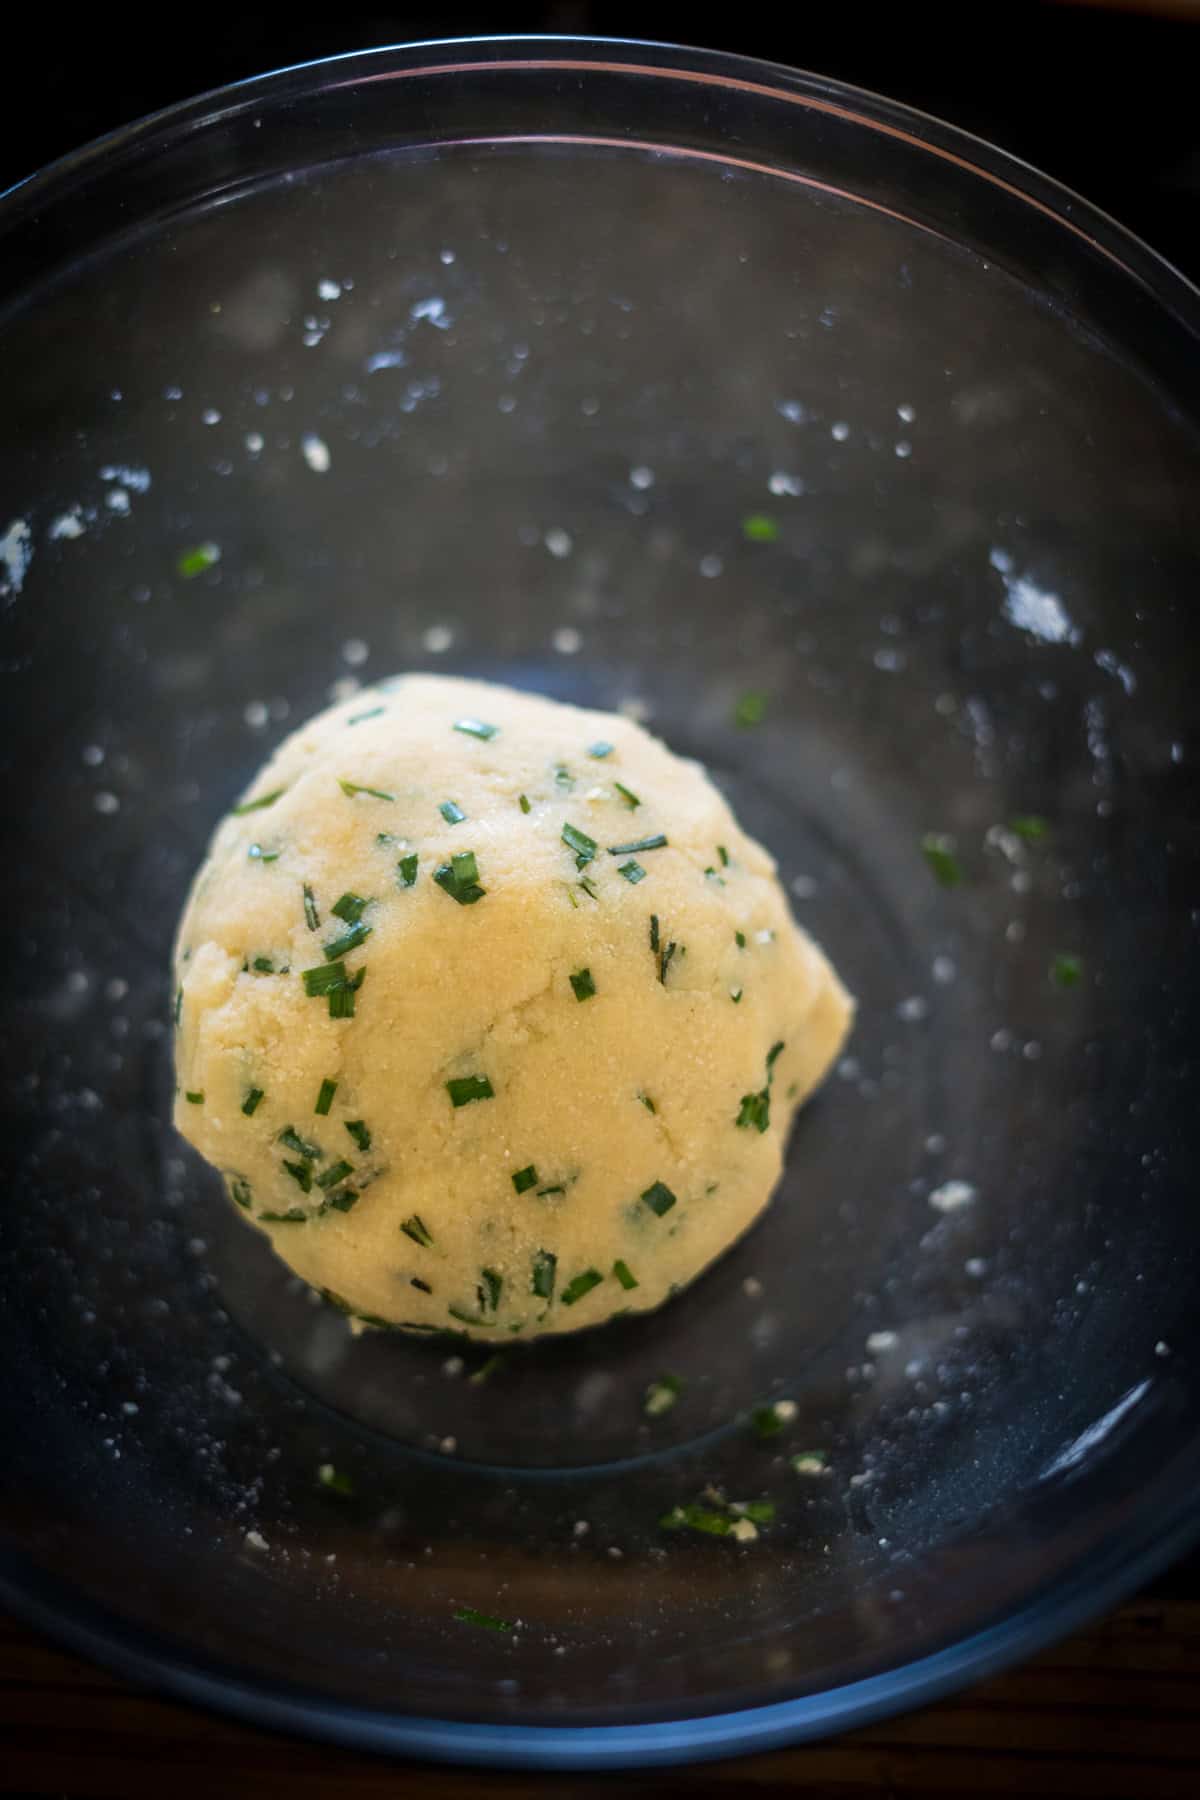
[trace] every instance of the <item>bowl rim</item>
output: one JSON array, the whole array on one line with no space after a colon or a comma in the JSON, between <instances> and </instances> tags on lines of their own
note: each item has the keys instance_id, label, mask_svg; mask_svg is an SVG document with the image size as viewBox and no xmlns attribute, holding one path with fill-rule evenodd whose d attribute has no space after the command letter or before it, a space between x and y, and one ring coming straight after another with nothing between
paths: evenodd
<instances>
[{"instance_id":1,"label":"bowl rim","mask_svg":"<svg viewBox=\"0 0 1200 1800\"><path fill-rule=\"evenodd\" d=\"M1113 1607L1200 1540L1200 1516L1193 1493L1148 1486L1143 1511L1105 1541L1099 1556L1068 1568L999 1620L912 1662L826 1690L749 1708L684 1715L674 1720L581 1726L464 1722L358 1707L208 1663L184 1644L146 1630L96 1605L16 1552L0 1551L0 1601L28 1625L118 1674L186 1702L263 1727L360 1750L500 1768L583 1770L667 1766L769 1750L862 1726L932 1702L1023 1660ZM0 191L0 238L111 166L155 154L163 145L266 105L363 80L546 68L704 83L775 101L790 102L903 140L1022 200L1112 263L1200 341L1200 290L1168 260L1109 215L1016 156L935 117L853 85L752 57L633 38L515 34L429 39L309 60L208 90L96 138Z\"/></svg>"}]
</instances>

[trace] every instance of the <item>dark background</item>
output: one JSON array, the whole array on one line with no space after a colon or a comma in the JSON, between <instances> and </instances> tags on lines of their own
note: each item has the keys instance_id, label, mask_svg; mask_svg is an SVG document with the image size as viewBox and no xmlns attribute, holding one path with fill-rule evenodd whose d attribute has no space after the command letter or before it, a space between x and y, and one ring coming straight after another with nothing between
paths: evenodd
<instances>
[{"instance_id":1,"label":"dark background","mask_svg":"<svg viewBox=\"0 0 1200 1800\"><path fill-rule=\"evenodd\" d=\"M955 7L923 0L852 0L729 7L707 14L699 6L578 0L487 6L463 4L366 9L341 5L239 9L210 2L202 8L150 9L143 25L126 9L19 8L19 22L5 21L3 105L0 111L0 189L94 136L194 93L290 63L389 42L480 33L544 32L668 39L760 56L840 78L899 99L991 139L1074 188L1141 235L1197 281L1200 275L1200 0L1121 6L1046 0L961 0Z\"/></svg>"}]
</instances>

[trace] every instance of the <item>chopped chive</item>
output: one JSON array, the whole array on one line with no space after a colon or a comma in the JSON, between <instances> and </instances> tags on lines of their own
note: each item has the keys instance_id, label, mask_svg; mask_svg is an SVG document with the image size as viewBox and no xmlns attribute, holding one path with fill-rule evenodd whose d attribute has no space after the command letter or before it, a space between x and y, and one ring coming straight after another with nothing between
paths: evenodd
<instances>
[{"instance_id":1,"label":"chopped chive","mask_svg":"<svg viewBox=\"0 0 1200 1800\"><path fill-rule=\"evenodd\" d=\"M675 941L669 941L663 949L660 957L659 968L659 980L662 985L666 985L667 975L671 962L679 947Z\"/></svg>"},{"instance_id":2,"label":"chopped chive","mask_svg":"<svg viewBox=\"0 0 1200 1800\"><path fill-rule=\"evenodd\" d=\"M284 1169L306 1194L312 1191L312 1171L311 1164L307 1162L293 1162L285 1160L282 1165Z\"/></svg>"},{"instance_id":3,"label":"chopped chive","mask_svg":"<svg viewBox=\"0 0 1200 1800\"><path fill-rule=\"evenodd\" d=\"M274 964L271 958L260 955L253 960L252 967L257 973L274 973Z\"/></svg>"},{"instance_id":4,"label":"chopped chive","mask_svg":"<svg viewBox=\"0 0 1200 1800\"><path fill-rule=\"evenodd\" d=\"M417 875L419 859L418 854L413 853L401 858L397 865L397 883L402 888L411 888L415 883Z\"/></svg>"},{"instance_id":5,"label":"chopped chive","mask_svg":"<svg viewBox=\"0 0 1200 1800\"><path fill-rule=\"evenodd\" d=\"M464 718L454 722L453 729L458 732L467 735L486 741L491 739L497 735L500 727L469 718Z\"/></svg>"},{"instance_id":6,"label":"chopped chive","mask_svg":"<svg viewBox=\"0 0 1200 1800\"><path fill-rule=\"evenodd\" d=\"M1055 955L1050 968L1050 978L1058 987L1066 989L1073 988L1079 985L1083 974L1083 961L1078 955L1062 953Z\"/></svg>"},{"instance_id":7,"label":"chopped chive","mask_svg":"<svg viewBox=\"0 0 1200 1800\"><path fill-rule=\"evenodd\" d=\"M386 709L384 705L378 705L361 713L349 717L346 722L348 726L353 726L384 713Z\"/></svg>"},{"instance_id":8,"label":"chopped chive","mask_svg":"<svg viewBox=\"0 0 1200 1800\"><path fill-rule=\"evenodd\" d=\"M577 1001L582 1002L596 994L596 988L589 968L584 968L570 975L569 980Z\"/></svg>"},{"instance_id":9,"label":"chopped chive","mask_svg":"<svg viewBox=\"0 0 1200 1800\"><path fill-rule=\"evenodd\" d=\"M649 931L649 942L652 953L657 954L660 942L659 923L658 915L652 914L650 918Z\"/></svg>"},{"instance_id":10,"label":"chopped chive","mask_svg":"<svg viewBox=\"0 0 1200 1800\"><path fill-rule=\"evenodd\" d=\"M322 1211L326 1207L344 1213L350 1211L357 1203L360 1197L359 1192L352 1188L344 1187L336 1192L329 1194L323 1204Z\"/></svg>"},{"instance_id":11,"label":"chopped chive","mask_svg":"<svg viewBox=\"0 0 1200 1800\"><path fill-rule=\"evenodd\" d=\"M738 1127L755 1128L761 1133L765 1133L768 1128L770 1115L770 1095L768 1087L758 1092L747 1094L742 1097L739 1111L735 1123Z\"/></svg>"},{"instance_id":12,"label":"chopped chive","mask_svg":"<svg viewBox=\"0 0 1200 1800\"><path fill-rule=\"evenodd\" d=\"M361 1151L365 1152L370 1149L372 1141L371 1133L363 1121L359 1120L344 1121L344 1128Z\"/></svg>"},{"instance_id":13,"label":"chopped chive","mask_svg":"<svg viewBox=\"0 0 1200 1800\"><path fill-rule=\"evenodd\" d=\"M548 1197L556 1195L565 1194L566 1190L565 1186L561 1185L551 1185L537 1190L537 1197L542 1198Z\"/></svg>"},{"instance_id":14,"label":"chopped chive","mask_svg":"<svg viewBox=\"0 0 1200 1800\"><path fill-rule=\"evenodd\" d=\"M653 1115L657 1114L657 1109L654 1101L645 1092L639 1092L638 1097L644 1107Z\"/></svg>"},{"instance_id":15,"label":"chopped chive","mask_svg":"<svg viewBox=\"0 0 1200 1800\"><path fill-rule=\"evenodd\" d=\"M572 791L575 785L575 781L566 765L561 764L556 767L554 778L556 786L566 791Z\"/></svg>"},{"instance_id":16,"label":"chopped chive","mask_svg":"<svg viewBox=\"0 0 1200 1800\"><path fill-rule=\"evenodd\" d=\"M336 1093L338 1082L326 1077L322 1081L314 1108L314 1113L320 1115L327 1115L330 1111L333 1099Z\"/></svg>"},{"instance_id":17,"label":"chopped chive","mask_svg":"<svg viewBox=\"0 0 1200 1800\"><path fill-rule=\"evenodd\" d=\"M640 798L620 782L615 780L614 785L617 792L631 811L636 810L641 804Z\"/></svg>"},{"instance_id":18,"label":"chopped chive","mask_svg":"<svg viewBox=\"0 0 1200 1800\"><path fill-rule=\"evenodd\" d=\"M594 899L598 899L598 890L592 880L586 876L581 878L577 885L590 897Z\"/></svg>"},{"instance_id":19,"label":"chopped chive","mask_svg":"<svg viewBox=\"0 0 1200 1800\"><path fill-rule=\"evenodd\" d=\"M205 1093L202 1091L187 1091L184 1096L188 1103L195 1105L202 1105L205 1101Z\"/></svg>"},{"instance_id":20,"label":"chopped chive","mask_svg":"<svg viewBox=\"0 0 1200 1800\"><path fill-rule=\"evenodd\" d=\"M675 1406L683 1387L683 1383L679 1378L669 1374L663 1374L647 1386L644 1396L643 1411L647 1417L660 1417Z\"/></svg>"},{"instance_id":21,"label":"chopped chive","mask_svg":"<svg viewBox=\"0 0 1200 1800\"><path fill-rule=\"evenodd\" d=\"M354 1493L353 1483L348 1475L335 1469L334 1465L327 1463L319 1466L317 1472L318 1484L323 1488L342 1497L352 1497Z\"/></svg>"},{"instance_id":22,"label":"chopped chive","mask_svg":"<svg viewBox=\"0 0 1200 1800\"><path fill-rule=\"evenodd\" d=\"M743 997L744 990L740 987L730 988L730 999L735 1004L739 1004Z\"/></svg>"},{"instance_id":23,"label":"chopped chive","mask_svg":"<svg viewBox=\"0 0 1200 1800\"><path fill-rule=\"evenodd\" d=\"M259 861L266 865L280 859L280 851L266 851L257 841L249 846L247 853L248 859Z\"/></svg>"},{"instance_id":24,"label":"chopped chive","mask_svg":"<svg viewBox=\"0 0 1200 1800\"><path fill-rule=\"evenodd\" d=\"M468 1379L470 1385L482 1385L487 1382L494 1373L504 1365L506 1359L504 1352L495 1352L485 1360L485 1362L472 1372Z\"/></svg>"},{"instance_id":25,"label":"chopped chive","mask_svg":"<svg viewBox=\"0 0 1200 1800\"><path fill-rule=\"evenodd\" d=\"M631 859L626 863L619 865L618 871L631 885L635 885L645 878L647 872L635 860Z\"/></svg>"},{"instance_id":26,"label":"chopped chive","mask_svg":"<svg viewBox=\"0 0 1200 1800\"><path fill-rule=\"evenodd\" d=\"M255 799L241 803L232 809L232 816L239 817L271 807L287 790L281 787Z\"/></svg>"},{"instance_id":27,"label":"chopped chive","mask_svg":"<svg viewBox=\"0 0 1200 1800\"><path fill-rule=\"evenodd\" d=\"M647 1190L643 1191L640 1197L644 1204L658 1217L662 1217L677 1204L676 1196L662 1181L655 1181Z\"/></svg>"},{"instance_id":28,"label":"chopped chive","mask_svg":"<svg viewBox=\"0 0 1200 1800\"><path fill-rule=\"evenodd\" d=\"M454 1305L449 1305L447 1311L449 1316L463 1323L477 1327L491 1327L495 1322L484 1318L479 1313L471 1313Z\"/></svg>"},{"instance_id":29,"label":"chopped chive","mask_svg":"<svg viewBox=\"0 0 1200 1800\"><path fill-rule=\"evenodd\" d=\"M730 863L730 858L727 848L723 845L718 845L717 849L720 862L723 867L728 867Z\"/></svg>"},{"instance_id":30,"label":"chopped chive","mask_svg":"<svg viewBox=\"0 0 1200 1800\"><path fill-rule=\"evenodd\" d=\"M336 963L302 971L301 977L308 997L319 997L347 984L347 975L344 963Z\"/></svg>"},{"instance_id":31,"label":"chopped chive","mask_svg":"<svg viewBox=\"0 0 1200 1800\"><path fill-rule=\"evenodd\" d=\"M735 1518L745 1518L757 1525L772 1524L776 1515L776 1508L774 1502L767 1500L760 1501L734 1502L729 1503L729 1509Z\"/></svg>"},{"instance_id":32,"label":"chopped chive","mask_svg":"<svg viewBox=\"0 0 1200 1800\"><path fill-rule=\"evenodd\" d=\"M252 1086L247 1092L242 1104L242 1113L248 1117L253 1115L264 1096L264 1090Z\"/></svg>"},{"instance_id":33,"label":"chopped chive","mask_svg":"<svg viewBox=\"0 0 1200 1800\"><path fill-rule=\"evenodd\" d=\"M724 878L720 875L715 867L711 866L705 868L703 872L706 878L710 879L719 885L724 886L726 885Z\"/></svg>"},{"instance_id":34,"label":"chopped chive","mask_svg":"<svg viewBox=\"0 0 1200 1800\"><path fill-rule=\"evenodd\" d=\"M357 980L332 988L328 994L328 1010L330 1019L344 1019L354 1017L356 1008L356 993L361 981ZM365 970L360 970L360 976L365 974Z\"/></svg>"},{"instance_id":35,"label":"chopped chive","mask_svg":"<svg viewBox=\"0 0 1200 1800\"><path fill-rule=\"evenodd\" d=\"M1023 815L1012 819L1009 823L1009 830L1029 844L1043 842L1050 834L1050 828L1047 819L1038 815Z\"/></svg>"},{"instance_id":36,"label":"chopped chive","mask_svg":"<svg viewBox=\"0 0 1200 1800\"><path fill-rule=\"evenodd\" d=\"M555 1284L557 1258L554 1254L540 1249L534 1257L532 1265L531 1292L535 1297L546 1299L552 1298Z\"/></svg>"},{"instance_id":37,"label":"chopped chive","mask_svg":"<svg viewBox=\"0 0 1200 1800\"><path fill-rule=\"evenodd\" d=\"M331 908L331 913L350 925L358 924L370 900L351 892L345 892Z\"/></svg>"},{"instance_id":38,"label":"chopped chive","mask_svg":"<svg viewBox=\"0 0 1200 1800\"><path fill-rule=\"evenodd\" d=\"M439 886L461 905L472 905L485 896L486 892L478 882L478 869L475 853L467 851L453 855L450 863L440 865L434 873L434 880Z\"/></svg>"},{"instance_id":39,"label":"chopped chive","mask_svg":"<svg viewBox=\"0 0 1200 1800\"><path fill-rule=\"evenodd\" d=\"M525 794L519 795L519 803L520 809L523 814L528 814L532 811L531 803Z\"/></svg>"},{"instance_id":40,"label":"chopped chive","mask_svg":"<svg viewBox=\"0 0 1200 1800\"><path fill-rule=\"evenodd\" d=\"M733 1530L733 1522L727 1514L695 1504L676 1506L659 1519L660 1527L667 1530L688 1529L707 1535L720 1536L730 1535Z\"/></svg>"},{"instance_id":41,"label":"chopped chive","mask_svg":"<svg viewBox=\"0 0 1200 1800\"><path fill-rule=\"evenodd\" d=\"M453 1615L454 1622L466 1623L497 1632L512 1632L515 1628L511 1622L470 1607L464 1607L456 1610Z\"/></svg>"},{"instance_id":42,"label":"chopped chive","mask_svg":"<svg viewBox=\"0 0 1200 1800\"><path fill-rule=\"evenodd\" d=\"M756 727L762 723L766 716L768 701L766 694L758 691L746 691L738 698L733 709L733 723L743 729Z\"/></svg>"},{"instance_id":43,"label":"chopped chive","mask_svg":"<svg viewBox=\"0 0 1200 1800\"><path fill-rule=\"evenodd\" d=\"M494 1097L494 1090L488 1076L472 1075L466 1077L453 1079L446 1082L445 1086L454 1108L458 1108L475 1101L481 1101Z\"/></svg>"},{"instance_id":44,"label":"chopped chive","mask_svg":"<svg viewBox=\"0 0 1200 1800\"><path fill-rule=\"evenodd\" d=\"M665 834L660 833L640 840L615 846L608 846L608 853L614 855L634 854L664 847L669 843Z\"/></svg>"},{"instance_id":45,"label":"chopped chive","mask_svg":"<svg viewBox=\"0 0 1200 1800\"><path fill-rule=\"evenodd\" d=\"M415 1277L410 1277L410 1285L422 1292L428 1295L432 1295L433 1291L432 1287L422 1279Z\"/></svg>"},{"instance_id":46,"label":"chopped chive","mask_svg":"<svg viewBox=\"0 0 1200 1800\"><path fill-rule=\"evenodd\" d=\"M753 1409L750 1415L751 1427L759 1438L766 1440L779 1436L796 1411L794 1402L769 1402Z\"/></svg>"},{"instance_id":47,"label":"chopped chive","mask_svg":"<svg viewBox=\"0 0 1200 1800\"><path fill-rule=\"evenodd\" d=\"M249 1184L242 1177L231 1177L229 1181L229 1191L232 1198L243 1209L250 1210L252 1203L252 1192Z\"/></svg>"},{"instance_id":48,"label":"chopped chive","mask_svg":"<svg viewBox=\"0 0 1200 1800\"><path fill-rule=\"evenodd\" d=\"M348 797L354 797L360 794L387 802L394 802L396 796L387 792L339 778L339 785L343 793Z\"/></svg>"},{"instance_id":49,"label":"chopped chive","mask_svg":"<svg viewBox=\"0 0 1200 1800\"><path fill-rule=\"evenodd\" d=\"M742 522L742 532L747 541L762 543L774 542L778 538L779 528L777 522L766 514L757 513L746 516Z\"/></svg>"},{"instance_id":50,"label":"chopped chive","mask_svg":"<svg viewBox=\"0 0 1200 1800\"><path fill-rule=\"evenodd\" d=\"M435 1241L418 1214L413 1214L401 1224L400 1230L421 1248L430 1248Z\"/></svg>"},{"instance_id":51,"label":"chopped chive","mask_svg":"<svg viewBox=\"0 0 1200 1800\"><path fill-rule=\"evenodd\" d=\"M739 949L745 949L747 940L744 933L740 930L735 933L735 943Z\"/></svg>"},{"instance_id":52,"label":"chopped chive","mask_svg":"<svg viewBox=\"0 0 1200 1800\"><path fill-rule=\"evenodd\" d=\"M930 869L939 885L950 889L962 880L962 867L954 853L953 839L944 834L928 833L923 836L920 842L920 848Z\"/></svg>"},{"instance_id":53,"label":"chopped chive","mask_svg":"<svg viewBox=\"0 0 1200 1800\"><path fill-rule=\"evenodd\" d=\"M467 816L457 803L451 800L441 802L438 809L445 821L452 825L464 821Z\"/></svg>"},{"instance_id":54,"label":"chopped chive","mask_svg":"<svg viewBox=\"0 0 1200 1800\"><path fill-rule=\"evenodd\" d=\"M773 1065L785 1047L784 1041L776 1041L768 1053L766 1060L766 1067L768 1078L768 1085L773 1079Z\"/></svg>"},{"instance_id":55,"label":"chopped chive","mask_svg":"<svg viewBox=\"0 0 1200 1800\"><path fill-rule=\"evenodd\" d=\"M320 925L320 917L317 907L313 890L307 883L303 885L303 903L306 923L311 932L317 930Z\"/></svg>"},{"instance_id":56,"label":"chopped chive","mask_svg":"<svg viewBox=\"0 0 1200 1800\"><path fill-rule=\"evenodd\" d=\"M607 741L599 740L588 747L587 752L589 757L599 760L603 759L612 753L614 746Z\"/></svg>"},{"instance_id":57,"label":"chopped chive","mask_svg":"<svg viewBox=\"0 0 1200 1800\"><path fill-rule=\"evenodd\" d=\"M512 1174L511 1178L515 1191L520 1194L537 1185L539 1177L535 1165L530 1165Z\"/></svg>"},{"instance_id":58,"label":"chopped chive","mask_svg":"<svg viewBox=\"0 0 1200 1800\"><path fill-rule=\"evenodd\" d=\"M300 1207L293 1207L284 1212L272 1211L266 1211L256 1215L257 1220L262 1222L283 1223L300 1223L308 1221L310 1214Z\"/></svg>"},{"instance_id":59,"label":"chopped chive","mask_svg":"<svg viewBox=\"0 0 1200 1800\"><path fill-rule=\"evenodd\" d=\"M622 1288L627 1291L637 1288L639 1284L626 1263L618 1258L613 1265L612 1273Z\"/></svg>"},{"instance_id":60,"label":"chopped chive","mask_svg":"<svg viewBox=\"0 0 1200 1800\"><path fill-rule=\"evenodd\" d=\"M221 559L220 547L210 541L182 550L176 561L177 572L183 579L191 579L216 565Z\"/></svg>"},{"instance_id":61,"label":"chopped chive","mask_svg":"<svg viewBox=\"0 0 1200 1800\"><path fill-rule=\"evenodd\" d=\"M602 1273L594 1269L589 1269L572 1278L560 1295L561 1303L565 1306L573 1305L603 1281Z\"/></svg>"},{"instance_id":62,"label":"chopped chive","mask_svg":"<svg viewBox=\"0 0 1200 1800\"><path fill-rule=\"evenodd\" d=\"M178 986L176 992L174 1006L174 1025L178 1030L181 1020L183 1001L183 991L182 986Z\"/></svg>"},{"instance_id":63,"label":"chopped chive","mask_svg":"<svg viewBox=\"0 0 1200 1800\"><path fill-rule=\"evenodd\" d=\"M323 1190L327 1190L338 1185L353 1173L353 1165L344 1159L340 1159L321 1172L316 1178L317 1186Z\"/></svg>"},{"instance_id":64,"label":"chopped chive","mask_svg":"<svg viewBox=\"0 0 1200 1800\"><path fill-rule=\"evenodd\" d=\"M595 858L598 848L597 841L573 825L564 822L561 833L561 841L576 854L577 867L581 869Z\"/></svg>"},{"instance_id":65,"label":"chopped chive","mask_svg":"<svg viewBox=\"0 0 1200 1800\"><path fill-rule=\"evenodd\" d=\"M277 1141L308 1161L322 1160L323 1152L319 1146L301 1138L296 1132L293 1126L289 1125L278 1133Z\"/></svg>"},{"instance_id":66,"label":"chopped chive","mask_svg":"<svg viewBox=\"0 0 1200 1800\"><path fill-rule=\"evenodd\" d=\"M574 892L567 884L563 883L568 901L573 910L578 910L579 904Z\"/></svg>"},{"instance_id":67,"label":"chopped chive","mask_svg":"<svg viewBox=\"0 0 1200 1800\"><path fill-rule=\"evenodd\" d=\"M494 1312L498 1309L503 1283L501 1275L495 1269L484 1267L480 1270L481 1280L477 1287L477 1300L481 1313Z\"/></svg>"},{"instance_id":68,"label":"chopped chive","mask_svg":"<svg viewBox=\"0 0 1200 1800\"><path fill-rule=\"evenodd\" d=\"M323 953L328 962L335 962L354 949L360 946L372 932L373 928L360 920L323 947Z\"/></svg>"}]
</instances>

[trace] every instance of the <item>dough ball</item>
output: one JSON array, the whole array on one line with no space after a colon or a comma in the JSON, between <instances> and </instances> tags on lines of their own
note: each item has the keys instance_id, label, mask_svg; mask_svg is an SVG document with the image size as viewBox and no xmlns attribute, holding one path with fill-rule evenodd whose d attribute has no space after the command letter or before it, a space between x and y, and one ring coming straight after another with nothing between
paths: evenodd
<instances>
[{"instance_id":1,"label":"dough ball","mask_svg":"<svg viewBox=\"0 0 1200 1800\"><path fill-rule=\"evenodd\" d=\"M384 683L322 713L285 741L217 832L182 917L176 948L177 1127L224 1175L231 1197L303 1279L366 1323L502 1338L568 1331L657 1306L737 1240L769 1202L793 1112L827 1072L848 1033L852 1004L822 952L793 921L767 851L744 834L707 776L629 720L482 683L415 675Z\"/></svg>"}]
</instances>

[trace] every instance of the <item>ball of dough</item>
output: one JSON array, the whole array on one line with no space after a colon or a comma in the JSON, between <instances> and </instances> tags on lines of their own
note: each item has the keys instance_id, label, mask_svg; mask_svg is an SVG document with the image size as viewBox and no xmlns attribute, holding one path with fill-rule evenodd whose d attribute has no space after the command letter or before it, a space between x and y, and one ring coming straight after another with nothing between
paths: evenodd
<instances>
[{"instance_id":1,"label":"ball of dough","mask_svg":"<svg viewBox=\"0 0 1200 1800\"><path fill-rule=\"evenodd\" d=\"M661 1304L736 1240L769 1202L793 1111L827 1072L849 1028L852 1004L822 952L794 922L767 851L745 835L707 776L629 720L486 684L418 675L380 684L320 714L285 741L217 832L182 917L176 948L177 1127L225 1177L231 1197L306 1281L367 1324L457 1330L489 1340L570 1331Z\"/></svg>"}]
</instances>

